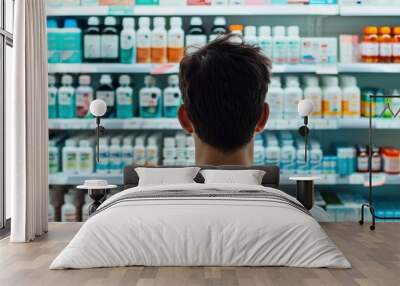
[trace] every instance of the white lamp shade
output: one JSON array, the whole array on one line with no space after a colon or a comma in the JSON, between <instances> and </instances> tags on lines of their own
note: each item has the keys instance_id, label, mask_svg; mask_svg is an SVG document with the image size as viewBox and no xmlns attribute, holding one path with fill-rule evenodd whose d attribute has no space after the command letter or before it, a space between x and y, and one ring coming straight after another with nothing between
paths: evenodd
<instances>
[{"instance_id":1,"label":"white lamp shade","mask_svg":"<svg viewBox=\"0 0 400 286\"><path fill-rule=\"evenodd\" d=\"M305 100L301 100L298 104L298 113L301 117L305 117L310 115L313 111L314 110L314 106L312 101L308 99L303 99Z\"/></svg>"},{"instance_id":2,"label":"white lamp shade","mask_svg":"<svg viewBox=\"0 0 400 286\"><path fill-rule=\"evenodd\" d=\"M93 116L97 117L101 117L105 114L107 110L107 106L105 102L104 101L100 99L95 99L97 100L92 101L90 105L90 111Z\"/></svg>"}]
</instances>

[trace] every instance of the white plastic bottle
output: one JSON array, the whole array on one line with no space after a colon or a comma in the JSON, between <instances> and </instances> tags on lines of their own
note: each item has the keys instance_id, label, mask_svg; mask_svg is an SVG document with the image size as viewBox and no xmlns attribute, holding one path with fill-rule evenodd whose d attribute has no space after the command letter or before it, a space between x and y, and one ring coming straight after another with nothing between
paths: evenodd
<instances>
[{"instance_id":1,"label":"white plastic bottle","mask_svg":"<svg viewBox=\"0 0 400 286\"><path fill-rule=\"evenodd\" d=\"M168 62L177 63L179 63L182 58L183 58L184 54L184 43L185 37L184 32L182 28L182 18L180 17L171 17L170 22L170 29L168 32Z\"/></svg>"},{"instance_id":2,"label":"white plastic bottle","mask_svg":"<svg viewBox=\"0 0 400 286\"><path fill-rule=\"evenodd\" d=\"M209 42L213 41L214 40L218 37L227 33L228 31L227 27L226 26L226 18L224 17L218 16L220 17L216 17L214 20L213 26L209 35Z\"/></svg>"},{"instance_id":3,"label":"white plastic bottle","mask_svg":"<svg viewBox=\"0 0 400 286\"><path fill-rule=\"evenodd\" d=\"M74 174L78 172L78 150L76 141L73 139L68 139L65 141L65 145L62 149L62 169L63 173L68 174Z\"/></svg>"},{"instance_id":4,"label":"white plastic bottle","mask_svg":"<svg viewBox=\"0 0 400 286\"><path fill-rule=\"evenodd\" d=\"M157 166L159 163L159 153L160 155L159 148L159 136L157 135L153 135L149 137L148 137L146 149L146 165L149 166Z\"/></svg>"},{"instance_id":5,"label":"white plastic bottle","mask_svg":"<svg viewBox=\"0 0 400 286\"><path fill-rule=\"evenodd\" d=\"M324 87L323 90L323 114L325 118L340 118L342 111L342 91L339 86L339 82L338 77L334 76L328 76L323 78Z\"/></svg>"},{"instance_id":6,"label":"white plastic bottle","mask_svg":"<svg viewBox=\"0 0 400 286\"><path fill-rule=\"evenodd\" d=\"M152 63L166 63L167 61L167 32L165 28L165 18L163 17L155 17L153 22L154 28L151 35L151 59Z\"/></svg>"},{"instance_id":7,"label":"white plastic bottle","mask_svg":"<svg viewBox=\"0 0 400 286\"><path fill-rule=\"evenodd\" d=\"M110 173L120 173L122 169L122 157L121 142L121 138L120 136L116 136L111 139L111 144L109 148L109 161L110 161L109 165Z\"/></svg>"},{"instance_id":8,"label":"white plastic bottle","mask_svg":"<svg viewBox=\"0 0 400 286\"><path fill-rule=\"evenodd\" d=\"M91 116L89 110L90 104L93 100L94 96L94 92L92 87L91 86L91 77L88 75L83 75L79 76L79 82L80 86L76 88L76 116L79 118L86 118Z\"/></svg>"},{"instance_id":9,"label":"white plastic bottle","mask_svg":"<svg viewBox=\"0 0 400 286\"><path fill-rule=\"evenodd\" d=\"M109 153L109 138L107 137L101 137L99 140L99 160L96 164L96 172L101 173L108 173L109 171L110 156Z\"/></svg>"},{"instance_id":10,"label":"white plastic bottle","mask_svg":"<svg viewBox=\"0 0 400 286\"><path fill-rule=\"evenodd\" d=\"M255 26L246 26L244 30L244 42L249 45L258 45L258 43L257 30Z\"/></svg>"},{"instance_id":11,"label":"white plastic bottle","mask_svg":"<svg viewBox=\"0 0 400 286\"><path fill-rule=\"evenodd\" d=\"M62 78L62 86L59 88L58 93L58 114L59 118L74 118L75 116L75 89L72 85L73 81L73 79L71 75L63 75Z\"/></svg>"},{"instance_id":12,"label":"white plastic bottle","mask_svg":"<svg viewBox=\"0 0 400 286\"><path fill-rule=\"evenodd\" d=\"M284 92L281 86L281 81L279 77L273 77L272 76L271 81L266 98L266 102L269 104L270 116L271 119L281 119L283 115L284 93Z\"/></svg>"},{"instance_id":13,"label":"white plastic bottle","mask_svg":"<svg viewBox=\"0 0 400 286\"><path fill-rule=\"evenodd\" d=\"M265 164L270 165L280 166L280 161L281 151L277 140L267 140L267 145L265 149Z\"/></svg>"},{"instance_id":14,"label":"white plastic bottle","mask_svg":"<svg viewBox=\"0 0 400 286\"><path fill-rule=\"evenodd\" d=\"M101 60L101 40L100 25L100 21L98 17L89 17L87 24L88 28L84 31L83 40L84 47L83 49L85 62L97 62Z\"/></svg>"},{"instance_id":15,"label":"white plastic bottle","mask_svg":"<svg viewBox=\"0 0 400 286\"><path fill-rule=\"evenodd\" d=\"M61 221L64 222L76 222L77 220L77 211L76 207L74 203L74 197L72 194L68 193L64 195L64 203L61 209Z\"/></svg>"},{"instance_id":16,"label":"white plastic bottle","mask_svg":"<svg viewBox=\"0 0 400 286\"><path fill-rule=\"evenodd\" d=\"M121 148L121 156L122 166L124 169L124 167L132 165L134 162L134 153L133 140L133 136L128 136L123 138L123 144Z\"/></svg>"},{"instance_id":17,"label":"white plastic bottle","mask_svg":"<svg viewBox=\"0 0 400 286\"><path fill-rule=\"evenodd\" d=\"M288 55L287 62L290 64L299 64L300 62L300 47L301 49L300 41L301 43L300 38L299 34L300 34L299 26L289 26L287 32L288 32L287 41L287 47Z\"/></svg>"},{"instance_id":18,"label":"white plastic bottle","mask_svg":"<svg viewBox=\"0 0 400 286\"><path fill-rule=\"evenodd\" d=\"M173 137L164 137L163 144L163 165L175 165L176 159L176 145L175 138Z\"/></svg>"},{"instance_id":19,"label":"white plastic bottle","mask_svg":"<svg viewBox=\"0 0 400 286\"><path fill-rule=\"evenodd\" d=\"M84 204L82 206L82 212L81 210L82 218L82 222L84 222L88 220L89 216L89 207L93 202L93 201L89 196L88 194L85 194L84 200Z\"/></svg>"},{"instance_id":20,"label":"white plastic bottle","mask_svg":"<svg viewBox=\"0 0 400 286\"><path fill-rule=\"evenodd\" d=\"M186 137L186 151L187 161L188 165L195 165L195 144L193 136L189 136L191 135L187 136Z\"/></svg>"},{"instance_id":21,"label":"white plastic bottle","mask_svg":"<svg viewBox=\"0 0 400 286\"><path fill-rule=\"evenodd\" d=\"M177 116L177 112L182 102L181 92L179 86L178 87L179 81L179 77L176 75L172 75L168 77L168 82L169 86L168 87L164 89L163 96L163 103L164 111L163 113L164 117L172 118L176 118Z\"/></svg>"},{"instance_id":22,"label":"white plastic bottle","mask_svg":"<svg viewBox=\"0 0 400 286\"><path fill-rule=\"evenodd\" d=\"M151 61L151 37L150 22L150 18L148 17L140 17L139 20L139 28L137 31L136 36L137 40L136 44L137 52L137 62L140 63L150 63Z\"/></svg>"},{"instance_id":23,"label":"white plastic bottle","mask_svg":"<svg viewBox=\"0 0 400 286\"><path fill-rule=\"evenodd\" d=\"M286 86L284 90L284 118L292 119L298 117L298 113L297 108L299 101L302 100L303 96L303 92L300 86L298 77L291 76L287 76L289 77L286 77Z\"/></svg>"},{"instance_id":24,"label":"white plastic bottle","mask_svg":"<svg viewBox=\"0 0 400 286\"><path fill-rule=\"evenodd\" d=\"M84 140L80 140L78 150L78 169L80 174L89 174L93 173L94 169L94 150L92 142L92 140L88 140L82 139Z\"/></svg>"},{"instance_id":25,"label":"white plastic bottle","mask_svg":"<svg viewBox=\"0 0 400 286\"><path fill-rule=\"evenodd\" d=\"M359 87L357 87L357 79L353 76L341 76L342 96L342 114L344 118L359 118L361 115L361 92Z\"/></svg>"},{"instance_id":26,"label":"white plastic bottle","mask_svg":"<svg viewBox=\"0 0 400 286\"><path fill-rule=\"evenodd\" d=\"M54 140L49 140L48 148L49 160L48 164L49 168L49 173L52 174L56 173L60 171L60 162L59 149L56 145L56 141Z\"/></svg>"},{"instance_id":27,"label":"white plastic bottle","mask_svg":"<svg viewBox=\"0 0 400 286\"><path fill-rule=\"evenodd\" d=\"M121 75L119 79L119 83L120 85L116 90L116 110L117 118L132 118L134 115L133 110L134 112L133 97L133 90L130 86L130 77L127 75Z\"/></svg>"},{"instance_id":28,"label":"white plastic bottle","mask_svg":"<svg viewBox=\"0 0 400 286\"><path fill-rule=\"evenodd\" d=\"M122 24L123 28L120 35L120 62L123 63L129 64L137 62L136 61L136 34L135 30L134 19L132 18L123 18Z\"/></svg>"},{"instance_id":29,"label":"white plastic bottle","mask_svg":"<svg viewBox=\"0 0 400 286\"><path fill-rule=\"evenodd\" d=\"M310 172L312 175L319 174L322 172L322 165L323 153L320 145L318 142L314 142L311 144L310 157L309 161L310 165Z\"/></svg>"},{"instance_id":30,"label":"white plastic bottle","mask_svg":"<svg viewBox=\"0 0 400 286\"><path fill-rule=\"evenodd\" d=\"M282 173L289 173L291 174L295 172L296 168L296 150L294 146L293 147L293 142L288 141L284 141L281 148L280 161L280 165Z\"/></svg>"},{"instance_id":31,"label":"white plastic bottle","mask_svg":"<svg viewBox=\"0 0 400 286\"><path fill-rule=\"evenodd\" d=\"M57 118L57 104L58 90L56 86L55 87L56 80L54 75L48 75L48 118Z\"/></svg>"},{"instance_id":32,"label":"white plastic bottle","mask_svg":"<svg viewBox=\"0 0 400 286\"><path fill-rule=\"evenodd\" d=\"M189 54L204 46L207 42L207 36L204 29L202 19L199 17L192 17L190 21L190 26L186 34L186 53Z\"/></svg>"},{"instance_id":33,"label":"white plastic bottle","mask_svg":"<svg viewBox=\"0 0 400 286\"><path fill-rule=\"evenodd\" d=\"M304 98L312 101L313 105L313 111L310 116L311 117L319 118L322 117L322 90L319 86L319 82L317 77L315 76L306 76L304 80L305 84L304 93Z\"/></svg>"},{"instance_id":34,"label":"white plastic bottle","mask_svg":"<svg viewBox=\"0 0 400 286\"><path fill-rule=\"evenodd\" d=\"M275 26L273 29L273 51L272 62L275 64L286 64L287 62L288 47L287 43L287 39L285 35L285 27L283 26Z\"/></svg>"},{"instance_id":35,"label":"white plastic bottle","mask_svg":"<svg viewBox=\"0 0 400 286\"><path fill-rule=\"evenodd\" d=\"M116 18L112 16L107 16L104 21L104 28L101 35L101 57L104 62L117 62L119 58L119 36L116 27L117 23L116 22Z\"/></svg>"},{"instance_id":36,"label":"white plastic bottle","mask_svg":"<svg viewBox=\"0 0 400 286\"><path fill-rule=\"evenodd\" d=\"M146 158L145 139L146 139L145 135L141 135L135 138L134 155L134 164L138 166L144 166L146 163Z\"/></svg>"},{"instance_id":37,"label":"white plastic bottle","mask_svg":"<svg viewBox=\"0 0 400 286\"><path fill-rule=\"evenodd\" d=\"M269 26L260 26L259 29L258 45L263 53L267 58L272 59L273 41L272 42L271 31L271 27Z\"/></svg>"}]
</instances>

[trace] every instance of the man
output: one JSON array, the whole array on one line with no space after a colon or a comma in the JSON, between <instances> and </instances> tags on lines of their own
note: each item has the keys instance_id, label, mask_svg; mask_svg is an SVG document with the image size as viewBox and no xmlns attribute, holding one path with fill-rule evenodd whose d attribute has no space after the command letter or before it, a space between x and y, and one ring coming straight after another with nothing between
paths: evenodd
<instances>
[{"instance_id":1,"label":"man","mask_svg":"<svg viewBox=\"0 0 400 286\"><path fill-rule=\"evenodd\" d=\"M252 165L253 159L253 148L255 134L263 131L269 115L269 108L265 100L270 80L271 63L269 59L262 54L259 48L245 44L234 33L219 38L193 53L185 56L182 60L180 66L180 86L184 103L177 112L182 127L195 138L196 164L201 165Z\"/></svg>"}]
</instances>

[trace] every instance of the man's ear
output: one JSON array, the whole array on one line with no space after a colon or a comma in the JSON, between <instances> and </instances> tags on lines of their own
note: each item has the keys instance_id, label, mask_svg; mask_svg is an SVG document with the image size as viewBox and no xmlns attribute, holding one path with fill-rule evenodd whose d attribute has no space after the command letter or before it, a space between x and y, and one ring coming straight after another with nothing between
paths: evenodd
<instances>
[{"instance_id":1,"label":"man's ear","mask_svg":"<svg viewBox=\"0 0 400 286\"><path fill-rule=\"evenodd\" d=\"M269 116L269 107L268 103L264 103L263 106L263 108L261 116L257 123L255 128L255 132L258 133L263 132L264 129L268 120Z\"/></svg>"},{"instance_id":2,"label":"man's ear","mask_svg":"<svg viewBox=\"0 0 400 286\"><path fill-rule=\"evenodd\" d=\"M187 113L186 109L184 105L181 105L178 111L178 118L181 126L187 133L192 134L194 130L193 125Z\"/></svg>"}]
</instances>

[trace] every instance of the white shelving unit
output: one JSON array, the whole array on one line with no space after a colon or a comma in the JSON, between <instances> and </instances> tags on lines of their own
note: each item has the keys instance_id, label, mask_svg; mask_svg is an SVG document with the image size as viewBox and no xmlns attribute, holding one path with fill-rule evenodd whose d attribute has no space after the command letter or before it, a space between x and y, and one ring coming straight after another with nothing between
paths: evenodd
<instances>
[{"instance_id":1,"label":"white shelving unit","mask_svg":"<svg viewBox=\"0 0 400 286\"><path fill-rule=\"evenodd\" d=\"M364 5L341 5L339 11L340 9L340 15L343 16L400 16L400 6L392 6L386 5L386 6Z\"/></svg>"},{"instance_id":2,"label":"white shelving unit","mask_svg":"<svg viewBox=\"0 0 400 286\"><path fill-rule=\"evenodd\" d=\"M93 179L105 179L111 184L122 185L123 181L122 174L98 174L94 173L90 174L69 174L59 173L55 174L49 174L49 185L75 185L82 184L84 180ZM316 185L362 185L366 184L367 180L367 175L363 173L355 173L349 176L341 177L337 175L320 175L321 179L315 182ZM400 184L400 175L388 175L384 173L377 173L379 174L374 174L373 183L380 185L393 185ZM280 185L291 185L295 183L288 178L294 175L292 174L281 174Z\"/></svg>"},{"instance_id":3,"label":"white shelving unit","mask_svg":"<svg viewBox=\"0 0 400 286\"><path fill-rule=\"evenodd\" d=\"M83 63L79 64L49 64L49 73L140 73L157 75L178 73L179 69L179 65L174 63L160 64L124 64L114 63L110 64L104 63ZM400 64L385 64L351 63L347 64L337 63L339 64L319 65L309 65L305 64L293 65L273 65L273 73L277 74L294 73L312 73L320 75L328 74L349 73L400 73Z\"/></svg>"},{"instance_id":4,"label":"white shelving unit","mask_svg":"<svg viewBox=\"0 0 400 286\"><path fill-rule=\"evenodd\" d=\"M173 118L158 118L154 119L136 118L132 118L128 119L102 119L102 125L109 130L156 130L160 129L173 130L181 130L181 127L177 119ZM316 130L327 130L350 129L367 129L369 125L369 122L367 118L357 118L353 119L349 118L341 119L331 119L309 118L309 124L310 128ZM49 119L49 129L54 130L95 130L95 119ZM266 129L271 130L297 130L302 124L302 119L270 119L267 123ZM373 127L379 129L400 129L400 120L373 119Z\"/></svg>"},{"instance_id":5,"label":"white shelving unit","mask_svg":"<svg viewBox=\"0 0 400 286\"><path fill-rule=\"evenodd\" d=\"M117 16L189 16L195 15L200 16L239 15L243 16L266 15L339 15L339 5L250 5L248 6L163 6L132 6L126 7L114 6L76 7L48 8L47 15L50 16L106 16L110 15Z\"/></svg>"}]
</instances>

